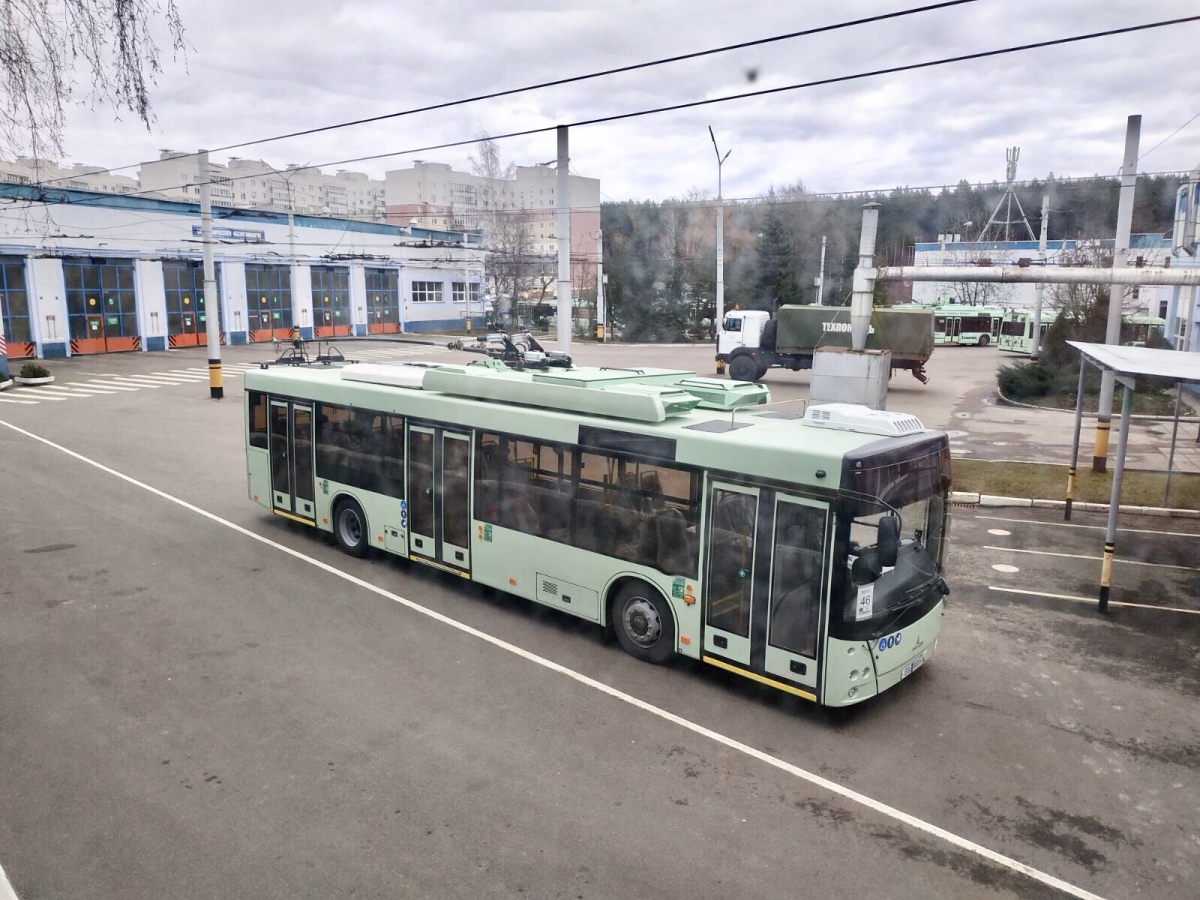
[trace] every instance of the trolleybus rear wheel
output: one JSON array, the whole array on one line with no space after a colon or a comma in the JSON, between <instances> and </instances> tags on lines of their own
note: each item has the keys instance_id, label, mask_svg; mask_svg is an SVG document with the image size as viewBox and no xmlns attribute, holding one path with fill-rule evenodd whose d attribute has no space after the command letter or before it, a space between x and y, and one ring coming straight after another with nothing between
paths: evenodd
<instances>
[{"instance_id":1,"label":"trolleybus rear wheel","mask_svg":"<svg viewBox=\"0 0 1200 900\"><path fill-rule=\"evenodd\" d=\"M334 514L334 536L339 547L350 556L365 557L369 545L366 519L361 507L355 500L347 498L338 501Z\"/></svg>"},{"instance_id":2,"label":"trolleybus rear wheel","mask_svg":"<svg viewBox=\"0 0 1200 900\"><path fill-rule=\"evenodd\" d=\"M613 625L622 648L634 657L651 663L660 664L669 660L675 653L675 624L669 604L656 590L644 583L635 581L627 584L620 590L613 603Z\"/></svg>"},{"instance_id":3,"label":"trolleybus rear wheel","mask_svg":"<svg viewBox=\"0 0 1200 900\"><path fill-rule=\"evenodd\" d=\"M985 347L989 345L990 341L990 336L985 334L980 337L978 342L978 346Z\"/></svg>"}]
</instances>

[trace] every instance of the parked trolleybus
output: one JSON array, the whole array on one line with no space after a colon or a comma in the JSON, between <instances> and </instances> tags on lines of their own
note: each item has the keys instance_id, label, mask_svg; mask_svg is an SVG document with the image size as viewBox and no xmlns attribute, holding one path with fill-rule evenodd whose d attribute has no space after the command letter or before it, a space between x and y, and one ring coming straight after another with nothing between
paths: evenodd
<instances>
[{"instance_id":1,"label":"parked trolleybus","mask_svg":"<svg viewBox=\"0 0 1200 900\"><path fill-rule=\"evenodd\" d=\"M1000 350L1030 355L1033 349L1034 311L1030 309L1005 309L998 344ZM1039 346L1043 345L1048 328L1057 319L1057 313L1054 309L1042 308L1040 318L1040 333Z\"/></svg>"},{"instance_id":2,"label":"parked trolleybus","mask_svg":"<svg viewBox=\"0 0 1200 900\"><path fill-rule=\"evenodd\" d=\"M245 373L245 429L249 496L275 514L331 533L342 550L359 557L374 548L537 602L613 630L624 650L648 662L664 662L678 653L815 702L836 706L855 704L895 685L928 660L938 640L947 588L941 573L947 534L950 458L946 434L925 430L914 416L839 404L811 407L802 415L760 408L770 397L762 386L669 370L569 369L522 373L483 359L470 365L379 365L269 367Z\"/></svg>"},{"instance_id":3,"label":"parked trolleybus","mask_svg":"<svg viewBox=\"0 0 1200 900\"><path fill-rule=\"evenodd\" d=\"M952 344L986 346L998 342L1001 324L1005 311L1004 307L964 304L945 304L934 307L934 345L948 345Z\"/></svg>"}]
</instances>

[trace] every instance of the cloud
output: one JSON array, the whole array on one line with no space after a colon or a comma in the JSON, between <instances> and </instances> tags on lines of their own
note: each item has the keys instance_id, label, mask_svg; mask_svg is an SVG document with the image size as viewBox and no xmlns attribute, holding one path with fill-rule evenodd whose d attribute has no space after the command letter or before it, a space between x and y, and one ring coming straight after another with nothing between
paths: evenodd
<instances>
[{"instance_id":1,"label":"cloud","mask_svg":"<svg viewBox=\"0 0 1200 900\"><path fill-rule=\"evenodd\" d=\"M1117 172L1128 114L1143 115L1142 149L1147 151L1200 110L1194 79L1200 22L1132 34L572 129L572 169L600 179L605 198L667 198L697 187L716 193L716 167L707 127L732 154L724 169L725 196L751 196L801 179L809 189L829 191L1003 180L1006 147L1021 145L1020 178ZM185 67L167 60L152 95L157 124L149 134L128 114L116 123L110 110L73 109L66 136L71 161L114 166L156 157L158 150L209 147L402 110L899 9L895 0L845 0L837 5L615 0L387 3L364 0L331 4L317 0L211 0L185 21L193 48ZM603 117L1192 14L1194 0L1037 2L982 2L373 124L217 154L314 164L468 139L483 129L496 134ZM1199 119L1153 152L1142 169L1176 172L1200 165ZM555 156L553 132L503 142L502 157L529 165ZM410 164L411 156L349 166L375 176ZM472 147L418 153L465 169Z\"/></svg>"}]
</instances>

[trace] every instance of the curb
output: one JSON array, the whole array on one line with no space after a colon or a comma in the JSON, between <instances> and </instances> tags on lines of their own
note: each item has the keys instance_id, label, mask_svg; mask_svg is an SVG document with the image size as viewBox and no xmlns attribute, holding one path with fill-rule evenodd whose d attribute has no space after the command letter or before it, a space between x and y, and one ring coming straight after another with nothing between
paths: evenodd
<instances>
[{"instance_id":1,"label":"curb","mask_svg":"<svg viewBox=\"0 0 1200 900\"><path fill-rule=\"evenodd\" d=\"M1065 500L1054 500L1010 497L956 491L951 493L951 503L958 506L995 508L1010 507L1065 509L1066 504ZM1200 510L1173 508L1120 505L1118 511L1122 513L1163 517L1200 519ZM1110 506L1105 503L1075 501L1072 508L1084 511L1107 512Z\"/></svg>"}]
</instances>

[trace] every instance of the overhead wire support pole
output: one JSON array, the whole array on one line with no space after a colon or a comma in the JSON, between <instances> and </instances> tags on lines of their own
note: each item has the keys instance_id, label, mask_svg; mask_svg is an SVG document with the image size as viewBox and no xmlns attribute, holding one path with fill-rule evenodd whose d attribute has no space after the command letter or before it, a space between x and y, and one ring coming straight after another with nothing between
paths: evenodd
<instances>
[{"instance_id":1,"label":"overhead wire support pole","mask_svg":"<svg viewBox=\"0 0 1200 900\"><path fill-rule=\"evenodd\" d=\"M1045 286L1045 282L1039 281L1035 287L1034 319L1031 352L1031 360L1037 361L1041 345L1041 328L1042 306ZM1043 195L1042 201L1039 243L1039 263L1041 270L1045 272L1046 264L1047 237L1049 212L1049 195Z\"/></svg>"},{"instance_id":2,"label":"overhead wire support pole","mask_svg":"<svg viewBox=\"0 0 1200 900\"><path fill-rule=\"evenodd\" d=\"M570 252L570 196L568 126L557 127L557 182L558 230L557 305L557 331L558 349L566 353L571 351L572 322L571 318L572 310Z\"/></svg>"},{"instance_id":3,"label":"overhead wire support pole","mask_svg":"<svg viewBox=\"0 0 1200 900\"><path fill-rule=\"evenodd\" d=\"M724 211L722 174L723 164L731 153L731 149L721 156L711 125L708 128L718 163L718 192L716 216L716 282L715 333L719 344L724 315L724 239L723 235ZM717 374L723 374L725 366L723 360L717 359Z\"/></svg>"},{"instance_id":4,"label":"overhead wire support pole","mask_svg":"<svg viewBox=\"0 0 1200 900\"><path fill-rule=\"evenodd\" d=\"M223 386L220 344L220 300L217 296L213 247L211 194L208 152L202 149L198 154L198 164L200 176L200 200L206 330L210 395L211 399L223 400Z\"/></svg>"},{"instance_id":5,"label":"overhead wire support pole","mask_svg":"<svg viewBox=\"0 0 1200 900\"><path fill-rule=\"evenodd\" d=\"M1112 266L1114 270L1125 268L1128 263L1132 218L1137 176L1137 166L1141 119L1140 115L1128 116L1124 157L1121 172L1121 180ZM1093 471L1099 473L1106 472L1111 424L1115 377L1111 370L1105 369L1102 374L1094 447ZM1110 292L1105 344L1119 345L1125 291L1114 286Z\"/></svg>"},{"instance_id":6,"label":"overhead wire support pole","mask_svg":"<svg viewBox=\"0 0 1200 900\"><path fill-rule=\"evenodd\" d=\"M1122 485L1132 412L1134 389L1134 380L1132 376L1124 376L1120 379L1124 388L1122 401L1121 422L1117 455L1113 477L1106 532L1099 598L1099 611L1107 614L1111 583ZM1115 379L1115 374L1106 369Z\"/></svg>"}]
</instances>

